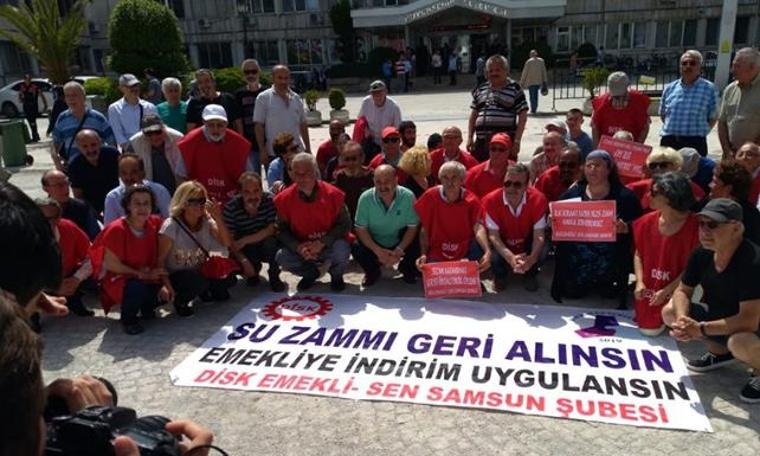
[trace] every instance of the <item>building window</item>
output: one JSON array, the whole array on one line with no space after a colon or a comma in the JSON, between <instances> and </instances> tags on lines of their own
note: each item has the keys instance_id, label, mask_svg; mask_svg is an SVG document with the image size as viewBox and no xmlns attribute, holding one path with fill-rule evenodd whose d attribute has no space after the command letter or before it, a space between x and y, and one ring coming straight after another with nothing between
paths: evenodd
<instances>
[{"instance_id":1,"label":"building window","mask_svg":"<svg viewBox=\"0 0 760 456\"><path fill-rule=\"evenodd\" d=\"M605 49L610 50L618 49L619 35L619 24L615 23L610 23L606 25L605 44Z\"/></svg>"},{"instance_id":2,"label":"building window","mask_svg":"<svg viewBox=\"0 0 760 456\"><path fill-rule=\"evenodd\" d=\"M720 18L709 18L707 20L705 38L705 45L710 46L715 46L718 44L720 25Z\"/></svg>"},{"instance_id":3,"label":"building window","mask_svg":"<svg viewBox=\"0 0 760 456\"><path fill-rule=\"evenodd\" d=\"M174 12L175 16L180 19L184 18L185 16L184 4L184 0L158 0Z\"/></svg>"},{"instance_id":4,"label":"building window","mask_svg":"<svg viewBox=\"0 0 760 456\"><path fill-rule=\"evenodd\" d=\"M556 52L568 52L571 50L570 39L570 27L566 26L557 28L557 37Z\"/></svg>"},{"instance_id":5,"label":"building window","mask_svg":"<svg viewBox=\"0 0 760 456\"><path fill-rule=\"evenodd\" d=\"M587 42L597 46L599 41L597 36L597 32L598 28L597 25L585 25L584 28L584 42Z\"/></svg>"},{"instance_id":6,"label":"building window","mask_svg":"<svg viewBox=\"0 0 760 456\"><path fill-rule=\"evenodd\" d=\"M668 42L670 47L677 47L681 45L681 41L683 32L683 21L670 21L669 41Z\"/></svg>"},{"instance_id":7,"label":"building window","mask_svg":"<svg viewBox=\"0 0 760 456\"><path fill-rule=\"evenodd\" d=\"M199 66L203 68L221 68L233 66L232 57L232 48L230 42L209 42L207 43L198 43L197 45L199 60Z\"/></svg>"},{"instance_id":8,"label":"building window","mask_svg":"<svg viewBox=\"0 0 760 456\"><path fill-rule=\"evenodd\" d=\"M734 44L747 44L749 40L748 41L749 23L749 16L741 16L736 18L735 28L734 33Z\"/></svg>"},{"instance_id":9,"label":"building window","mask_svg":"<svg viewBox=\"0 0 760 456\"><path fill-rule=\"evenodd\" d=\"M4 73L7 74L15 74L32 73L31 60L28 54L20 50L13 44L7 41L0 42L0 64Z\"/></svg>"},{"instance_id":10,"label":"building window","mask_svg":"<svg viewBox=\"0 0 760 456\"><path fill-rule=\"evenodd\" d=\"M669 21L659 21L656 25L656 44L655 42L657 48L661 48L668 47L668 35Z\"/></svg>"},{"instance_id":11,"label":"building window","mask_svg":"<svg viewBox=\"0 0 760 456\"><path fill-rule=\"evenodd\" d=\"M682 41L681 46L685 47L688 46L695 46L696 44L697 24L697 20L685 20L684 23L684 28L683 37Z\"/></svg>"},{"instance_id":12,"label":"building window","mask_svg":"<svg viewBox=\"0 0 760 456\"><path fill-rule=\"evenodd\" d=\"M268 41L258 41L254 42L254 59L255 57L261 66L272 66L279 63L279 59L278 40L270 40Z\"/></svg>"},{"instance_id":13,"label":"building window","mask_svg":"<svg viewBox=\"0 0 760 456\"><path fill-rule=\"evenodd\" d=\"M323 63L322 52L322 44L320 39L305 39L301 40L286 40L288 64L291 68L301 66L319 65Z\"/></svg>"},{"instance_id":14,"label":"building window","mask_svg":"<svg viewBox=\"0 0 760 456\"><path fill-rule=\"evenodd\" d=\"M319 5L318 0L283 0L283 11L286 12L313 11L319 11Z\"/></svg>"},{"instance_id":15,"label":"building window","mask_svg":"<svg viewBox=\"0 0 760 456\"><path fill-rule=\"evenodd\" d=\"M275 9L274 0L252 0L252 11L255 13L274 13Z\"/></svg>"},{"instance_id":16,"label":"building window","mask_svg":"<svg viewBox=\"0 0 760 456\"><path fill-rule=\"evenodd\" d=\"M661 48L667 47L676 48L687 46L694 46L696 43L697 20L681 20L679 21L663 21L657 22L656 39L656 47Z\"/></svg>"},{"instance_id":17,"label":"building window","mask_svg":"<svg viewBox=\"0 0 760 456\"><path fill-rule=\"evenodd\" d=\"M633 47L636 48L647 48L648 23L647 22L634 22Z\"/></svg>"},{"instance_id":18,"label":"building window","mask_svg":"<svg viewBox=\"0 0 760 456\"><path fill-rule=\"evenodd\" d=\"M629 49L632 47L632 43L633 23L624 23L620 25L620 49Z\"/></svg>"}]
</instances>

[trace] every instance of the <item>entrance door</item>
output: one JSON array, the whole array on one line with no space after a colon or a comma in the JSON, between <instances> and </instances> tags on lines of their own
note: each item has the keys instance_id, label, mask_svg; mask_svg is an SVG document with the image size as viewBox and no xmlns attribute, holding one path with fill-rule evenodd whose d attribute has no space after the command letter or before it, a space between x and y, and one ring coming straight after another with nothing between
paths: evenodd
<instances>
[{"instance_id":1,"label":"entrance door","mask_svg":"<svg viewBox=\"0 0 760 456\"><path fill-rule=\"evenodd\" d=\"M488 56L489 38L488 34L471 34L470 37L472 51L471 52L472 55L470 67L470 72L474 74L477 60L480 55Z\"/></svg>"}]
</instances>

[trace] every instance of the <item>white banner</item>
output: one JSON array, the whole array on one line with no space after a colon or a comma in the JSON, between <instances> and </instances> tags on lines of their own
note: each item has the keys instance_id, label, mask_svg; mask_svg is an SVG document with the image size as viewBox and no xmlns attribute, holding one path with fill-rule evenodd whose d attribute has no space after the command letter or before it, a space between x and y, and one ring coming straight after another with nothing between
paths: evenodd
<instances>
[{"instance_id":1,"label":"white banner","mask_svg":"<svg viewBox=\"0 0 760 456\"><path fill-rule=\"evenodd\" d=\"M647 338L640 335L628 312L546 306L508 305L478 302L333 295L283 297L264 293L238 314L170 373L174 385L318 395L359 400L378 400L485 409L639 426L712 432L712 429L674 341L668 337Z\"/></svg>"}]
</instances>

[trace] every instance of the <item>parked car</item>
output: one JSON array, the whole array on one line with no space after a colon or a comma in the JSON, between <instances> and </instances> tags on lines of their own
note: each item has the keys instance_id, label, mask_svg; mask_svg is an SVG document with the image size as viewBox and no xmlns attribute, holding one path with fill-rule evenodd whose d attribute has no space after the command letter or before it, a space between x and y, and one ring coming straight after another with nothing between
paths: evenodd
<instances>
[{"instance_id":1,"label":"parked car","mask_svg":"<svg viewBox=\"0 0 760 456\"><path fill-rule=\"evenodd\" d=\"M19 116L23 111L23 107L19 97L19 90L23 82L22 79L0 88L0 113L6 117L10 118ZM40 88L47 102L48 110L52 109L53 104L52 85L44 79L32 79L32 82ZM40 113L45 113L43 100L38 100L38 108Z\"/></svg>"}]
</instances>

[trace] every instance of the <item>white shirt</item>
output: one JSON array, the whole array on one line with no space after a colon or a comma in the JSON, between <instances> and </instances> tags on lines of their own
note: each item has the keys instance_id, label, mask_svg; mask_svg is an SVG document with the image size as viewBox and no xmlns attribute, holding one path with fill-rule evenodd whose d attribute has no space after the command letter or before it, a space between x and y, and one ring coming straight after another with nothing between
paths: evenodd
<instances>
[{"instance_id":1,"label":"white shirt","mask_svg":"<svg viewBox=\"0 0 760 456\"><path fill-rule=\"evenodd\" d=\"M253 122L264 125L267 151L269 156L274 156L271 144L278 133L289 132L303 148L304 146L301 136L301 126L306 123L306 119L303 102L300 96L290 89L288 93L289 99L287 103L272 87L257 95L255 104Z\"/></svg>"},{"instance_id":2,"label":"white shirt","mask_svg":"<svg viewBox=\"0 0 760 456\"><path fill-rule=\"evenodd\" d=\"M386 127L391 126L398 128L401 122L401 111L399 107L391 97L386 97L385 103L381 106L376 106L371 95L369 95L364 98L359 112L358 117L364 116L367 120L371 133L376 144L381 145L382 142L381 137L382 130Z\"/></svg>"},{"instance_id":3,"label":"white shirt","mask_svg":"<svg viewBox=\"0 0 760 456\"><path fill-rule=\"evenodd\" d=\"M143 117L149 114L153 114L157 115L157 108L151 103L138 98L138 104L130 105L123 97L111 104L108 109L108 119L114 134L117 144L121 146L129 142L129 138L142 130L140 124Z\"/></svg>"}]
</instances>

